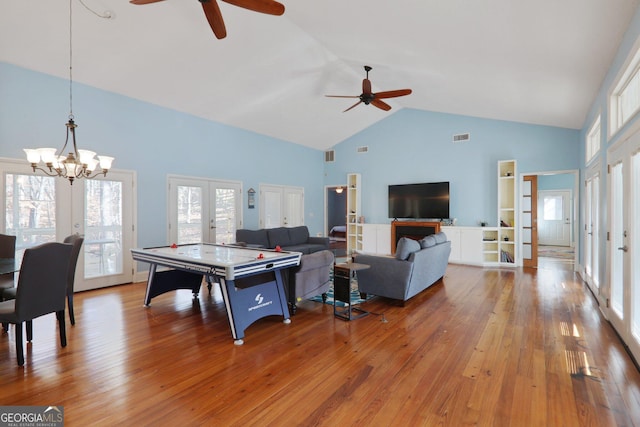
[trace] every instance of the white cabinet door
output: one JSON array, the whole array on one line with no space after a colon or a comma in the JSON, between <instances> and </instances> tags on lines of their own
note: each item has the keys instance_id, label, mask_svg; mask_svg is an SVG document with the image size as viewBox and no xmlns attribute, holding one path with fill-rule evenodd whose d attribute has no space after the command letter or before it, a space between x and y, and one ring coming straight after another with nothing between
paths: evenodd
<instances>
[{"instance_id":1,"label":"white cabinet door","mask_svg":"<svg viewBox=\"0 0 640 427\"><path fill-rule=\"evenodd\" d=\"M391 224L378 224L376 228L377 246L377 253L381 255L391 255Z\"/></svg>"},{"instance_id":2,"label":"white cabinet door","mask_svg":"<svg viewBox=\"0 0 640 427\"><path fill-rule=\"evenodd\" d=\"M362 252L367 254L390 255L391 251L391 228L390 224L362 224Z\"/></svg>"},{"instance_id":3,"label":"white cabinet door","mask_svg":"<svg viewBox=\"0 0 640 427\"><path fill-rule=\"evenodd\" d=\"M483 237L481 228L463 228L460 232L460 252L461 262L467 264L474 264L479 265L483 263Z\"/></svg>"},{"instance_id":4,"label":"white cabinet door","mask_svg":"<svg viewBox=\"0 0 640 427\"><path fill-rule=\"evenodd\" d=\"M451 251L449 259L449 262L456 263L461 263L461 232L459 228L451 227L441 227L441 231L442 231L446 234L447 238L451 243Z\"/></svg>"}]
</instances>

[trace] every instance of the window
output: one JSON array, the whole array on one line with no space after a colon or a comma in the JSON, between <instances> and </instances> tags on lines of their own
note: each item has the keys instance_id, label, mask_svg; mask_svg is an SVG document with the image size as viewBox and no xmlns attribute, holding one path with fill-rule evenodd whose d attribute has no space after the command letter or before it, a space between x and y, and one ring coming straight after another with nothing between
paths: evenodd
<instances>
[{"instance_id":1,"label":"window","mask_svg":"<svg viewBox=\"0 0 640 427\"><path fill-rule=\"evenodd\" d=\"M585 149L586 155L586 160L587 165L595 156L597 156L600 150L601 130L601 120L599 114L594 123L591 127L586 137L586 145Z\"/></svg>"},{"instance_id":2,"label":"window","mask_svg":"<svg viewBox=\"0 0 640 427\"><path fill-rule=\"evenodd\" d=\"M610 111L610 130L611 134L615 133L633 117L640 109L640 39L636 45L633 55L621 72L615 83L609 99Z\"/></svg>"},{"instance_id":3,"label":"window","mask_svg":"<svg viewBox=\"0 0 640 427\"><path fill-rule=\"evenodd\" d=\"M543 219L546 221L555 221L563 219L563 200L561 196L544 196L543 203Z\"/></svg>"}]
</instances>

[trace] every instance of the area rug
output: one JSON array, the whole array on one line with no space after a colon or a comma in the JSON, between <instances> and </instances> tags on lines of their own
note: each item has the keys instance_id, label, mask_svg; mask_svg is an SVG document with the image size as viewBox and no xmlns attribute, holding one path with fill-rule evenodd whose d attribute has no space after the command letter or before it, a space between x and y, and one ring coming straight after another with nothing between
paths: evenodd
<instances>
[{"instance_id":1,"label":"area rug","mask_svg":"<svg viewBox=\"0 0 640 427\"><path fill-rule=\"evenodd\" d=\"M574 249L570 247L560 246L556 246L538 245L538 257L545 257L565 259L574 259Z\"/></svg>"},{"instance_id":2,"label":"area rug","mask_svg":"<svg viewBox=\"0 0 640 427\"><path fill-rule=\"evenodd\" d=\"M364 302L372 298L372 295L367 295L367 299L362 299L357 287L357 282L352 281L351 286L351 305L359 304ZM325 302L326 304L333 305L334 303L334 293L333 282L327 292L327 298ZM323 302L321 294L310 299L312 301L319 302ZM347 305L343 302L337 300L336 305L338 307L344 307Z\"/></svg>"}]
</instances>

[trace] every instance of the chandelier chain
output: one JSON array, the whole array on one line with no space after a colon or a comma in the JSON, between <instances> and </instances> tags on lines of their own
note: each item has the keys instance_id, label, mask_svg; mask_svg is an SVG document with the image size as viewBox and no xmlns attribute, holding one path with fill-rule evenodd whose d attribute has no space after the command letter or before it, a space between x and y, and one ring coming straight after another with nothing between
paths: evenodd
<instances>
[{"instance_id":1,"label":"chandelier chain","mask_svg":"<svg viewBox=\"0 0 640 427\"><path fill-rule=\"evenodd\" d=\"M69 98L70 108L69 119L74 119L72 104L73 100L72 87L73 76L72 71L72 63L73 59L72 54L73 51L72 46L72 0L69 0L69 11Z\"/></svg>"}]
</instances>

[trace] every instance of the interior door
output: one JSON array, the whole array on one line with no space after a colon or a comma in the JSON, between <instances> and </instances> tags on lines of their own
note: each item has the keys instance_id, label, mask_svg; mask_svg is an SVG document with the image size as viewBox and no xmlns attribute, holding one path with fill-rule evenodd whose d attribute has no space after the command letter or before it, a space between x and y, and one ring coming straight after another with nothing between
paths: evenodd
<instances>
[{"instance_id":1,"label":"interior door","mask_svg":"<svg viewBox=\"0 0 640 427\"><path fill-rule=\"evenodd\" d=\"M538 266L538 243L537 220L537 175L528 175L523 177L522 188L522 248L523 266L535 268Z\"/></svg>"},{"instance_id":2,"label":"interior door","mask_svg":"<svg viewBox=\"0 0 640 427\"><path fill-rule=\"evenodd\" d=\"M543 245L564 246L572 246L571 237L572 222L571 203L571 190L542 190L538 192L538 235L539 239L538 243Z\"/></svg>"},{"instance_id":3,"label":"interior door","mask_svg":"<svg viewBox=\"0 0 640 427\"><path fill-rule=\"evenodd\" d=\"M608 152L608 178L609 216L608 220L609 240L607 248L609 279L609 306L607 312L609 319L636 358L640 357L640 263L634 262L636 249L640 243L640 132Z\"/></svg>"}]
</instances>

